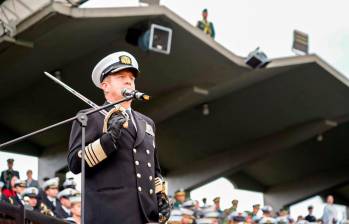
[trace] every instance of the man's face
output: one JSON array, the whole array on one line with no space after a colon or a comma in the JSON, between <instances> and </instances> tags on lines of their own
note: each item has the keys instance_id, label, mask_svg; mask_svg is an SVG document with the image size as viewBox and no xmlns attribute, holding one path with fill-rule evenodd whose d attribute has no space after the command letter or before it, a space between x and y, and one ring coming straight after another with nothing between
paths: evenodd
<instances>
[{"instance_id":1,"label":"man's face","mask_svg":"<svg viewBox=\"0 0 349 224\"><path fill-rule=\"evenodd\" d=\"M17 185L14 189L15 192L19 194L20 194L24 191L25 187Z\"/></svg>"},{"instance_id":2,"label":"man's face","mask_svg":"<svg viewBox=\"0 0 349 224\"><path fill-rule=\"evenodd\" d=\"M37 204L37 199L33 197L29 197L29 204L31 207L35 207Z\"/></svg>"},{"instance_id":3,"label":"man's face","mask_svg":"<svg viewBox=\"0 0 349 224\"><path fill-rule=\"evenodd\" d=\"M208 12L204 11L203 13L202 11L202 17L205 19L207 19L208 15Z\"/></svg>"},{"instance_id":4,"label":"man's face","mask_svg":"<svg viewBox=\"0 0 349 224\"><path fill-rule=\"evenodd\" d=\"M32 172L28 171L27 174L28 179L31 179L32 177Z\"/></svg>"},{"instance_id":5,"label":"man's face","mask_svg":"<svg viewBox=\"0 0 349 224\"><path fill-rule=\"evenodd\" d=\"M220 208L220 201L215 201L214 203L216 208Z\"/></svg>"},{"instance_id":6,"label":"man's face","mask_svg":"<svg viewBox=\"0 0 349 224\"><path fill-rule=\"evenodd\" d=\"M263 215L266 217L271 217L271 212L266 211L262 213L264 214Z\"/></svg>"},{"instance_id":7,"label":"man's face","mask_svg":"<svg viewBox=\"0 0 349 224\"><path fill-rule=\"evenodd\" d=\"M105 78L101 84L101 86L104 91L109 93L110 100L114 102L120 100L124 98L121 93L121 90L125 88L132 90L135 90L135 78L133 74L130 70L126 69L124 69L113 74L109 75Z\"/></svg>"},{"instance_id":8,"label":"man's face","mask_svg":"<svg viewBox=\"0 0 349 224\"><path fill-rule=\"evenodd\" d=\"M55 198L57 196L58 192L58 188L52 187L50 188L49 188L44 192L49 196Z\"/></svg>"},{"instance_id":9,"label":"man's face","mask_svg":"<svg viewBox=\"0 0 349 224\"><path fill-rule=\"evenodd\" d=\"M334 200L333 196L331 195L330 194L327 198L327 203L329 204L333 204Z\"/></svg>"},{"instance_id":10,"label":"man's face","mask_svg":"<svg viewBox=\"0 0 349 224\"><path fill-rule=\"evenodd\" d=\"M71 204L70 200L64 197L61 197L60 200L61 204L67 208L71 208Z\"/></svg>"},{"instance_id":11,"label":"man's face","mask_svg":"<svg viewBox=\"0 0 349 224\"><path fill-rule=\"evenodd\" d=\"M176 200L182 203L185 201L185 194L178 194L180 195L176 195L175 198Z\"/></svg>"},{"instance_id":12,"label":"man's face","mask_svg":"<svg viewBox=\"0 0 349 224\"><path fill-rule=\"evenodd\" d=\"M288 214L289 213L285 210L281 210L280 212L280 216L287 216Z\"/></svg>"},{"instance_id":13,"label":"man's face","mask_svg":"<svg viewBox=\"0 0 349 224\"><path fill-rule=\"evenodd\" d=\"M8 164L8 169L12 169L13 167L13 162L9 161L11 162L6 163Z\"/></svg>"},{"instance_id":14,"label":"man's face","mask_svg":"<svg viewBox=\"0 0 349 224\"><path fill-rule=\"evenodd\" d=\"M232 201L232 206L233 208L237 208L238 204L238 202L236 201Z\"/></svg>"},{"instance_id":15,"label":"man's face","mask_svg":"<svg viewBox=\"0 0 349 224\"><path fill-rule=\"evenodd\" d=\"M76 216L80 217L81 215L81 203L75 203L71 205L71 213Z\"/></svg>"}]
</instances>

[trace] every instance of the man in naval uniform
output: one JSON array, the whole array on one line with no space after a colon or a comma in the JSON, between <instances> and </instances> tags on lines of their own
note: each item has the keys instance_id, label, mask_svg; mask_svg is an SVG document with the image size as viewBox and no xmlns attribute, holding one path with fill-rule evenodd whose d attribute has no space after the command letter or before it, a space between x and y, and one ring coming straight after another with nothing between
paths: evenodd
<instances>
[{"instance_id":1,"label":"man in naval uniform","mask_svg":"<svg viewBox=\"0 0 349 224\"><path fill-rule=\"evenodd\" d=\"M5 189L11 190L12 186L11 185L11 180L13 176L15 176L19 179L20 178L19 173L19 172L13 169L13 167L14 159L11 158L7 160L8 169L1 172L0 182L1 181L6 185L2 188Z\"/></svg>"},{"instance_id":2,"label":"man in naval uniform","mask_svg":"<svg viewBox=\"0 0 349 224\"><path fill-rule=\"evenodd\" d=\"M86 145L85 149L86 173L85 185L86 191L85 197L86 203L85 210L86 224L95 223L112 224L116 223L131 224L141 224L159 221L159 214L162 208L158 208L158 201L155 186L155 179L162 178L155 145L155 125L151 119L131 108L131 100L120 104L130 116L127 128L122 127L126 120L122 114L116 113L107 121L108 125L107 131L103 132L105 116L99 113L89 114L86 131ZM139 72L137 60L128 52L116 52L105 57L96 65L92 73L92 82L103 91L107 103L113 103L124 98L121 93L122 89L135 90L135 80ZM68 164L71 171L76 174L81 172L81 128L79 123L75 121L72 126L69 145Z\"/></svg>"},{"instance_id":3,"label":"man in naval uniform","mask_svg":"<svg viewBox=\"0 0 349 224\"><path fill-rule=\"evenodd\" d=\"M56 217L63 219L70 217L71 217L71 211L70 213L71 203L70 198L75 196L79 195L79 192L76 190L72 188L66 188L58 193L57 198L59 199L60 203L60 205L56 206L55 210L54 212Z\"/></svg>"},{"instance_id":4,"label":"man in naval uniform","mask_svg":"<svg viewBox=\"0 0 349 224\"><path fill-rule=\"evenodd\" d=\"M42 204L44 205L45 211L46 209L48 213L53 213L58 205L59 207L60 205L60 203L58 199L56 198L58 193L59 182L59 178L57 177L53 178L52 178L44 182L42 187L44 191L44 193L42 197Z\"/></svg>"},{"instance_id":5,"label":"man in naval uniform","mask_svg":"<svg viewBox=\"0 0 349 224\"><path fill-rule=\"evenodd\" d=\"M14 184L14 186L15 196L10 197L9 200L11 203L11 204L15 205L20 206L24 205L23 196L22 198L22 193L25 191L26 183L24 180L21 180L17 179Z\"/></svg>"}]
</instances>

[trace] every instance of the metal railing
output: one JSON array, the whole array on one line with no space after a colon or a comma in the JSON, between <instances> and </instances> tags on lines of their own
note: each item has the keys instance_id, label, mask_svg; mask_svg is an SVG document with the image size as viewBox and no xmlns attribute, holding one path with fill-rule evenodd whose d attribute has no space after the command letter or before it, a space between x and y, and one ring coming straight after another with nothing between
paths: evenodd
<instances>
[{"instance_id":1,"label":"metal railing","mask_svg":"<svg viewBox=\"0 0 349 224\"><path fill-rule=\"evenodd\" d=\"M53 224L66 224L67 222L57 218L42 214L40 212L28 210L23 207L25 206L17 206L6 204L0 204L0 224L48 224L46 223Z\"/></svg>"}]
</instances>

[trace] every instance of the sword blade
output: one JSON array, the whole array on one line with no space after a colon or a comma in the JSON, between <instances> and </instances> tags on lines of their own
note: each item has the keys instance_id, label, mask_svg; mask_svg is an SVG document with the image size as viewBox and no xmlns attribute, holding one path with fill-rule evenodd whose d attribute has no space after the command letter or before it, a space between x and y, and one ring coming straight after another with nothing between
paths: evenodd
<instances>
[{"instance_id":1,"label":"sword blade","mask_svg":"<svg viewBox=\"0 0 349 224\"><path fill-rule=\"evenodd\" d=\"M64 88L77 97L92 107L96 109L100 107L92 101L87 98L69 86L49 73L45 71L44 70L44 74L52 80L63 87ZM108 112L105 110L98 111L105 116L106 116Z\"/></svg>"}]
</instances>

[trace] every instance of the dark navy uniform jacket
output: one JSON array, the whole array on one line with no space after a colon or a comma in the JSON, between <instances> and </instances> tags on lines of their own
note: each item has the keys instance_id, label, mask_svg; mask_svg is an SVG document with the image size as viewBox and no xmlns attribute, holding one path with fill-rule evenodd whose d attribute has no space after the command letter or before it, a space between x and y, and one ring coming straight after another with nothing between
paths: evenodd
<instances>
[{"instance_id":1,"label":"dark navy uniform jacket","mask_svg":"<svg viewBox=\"0 0 349 224\"><path fill-rule=\"evenodd\" d=\"M57 205L54 211L55 216L59 218L64 219L72 216L63 209L61 203L58 207Z\"/></svg>"},{"instance_id":2,"label":"dark navy uniform jacket","mask_svg":"<svg viewBox=\"0 0 349 224\"><path fill-rule=\"evenodd\" d=\"M92 151L85 151L86 157L85 202L85 215L86 223L91 224L99 223L108 224L122 223L125 224L141 224L149 222L158 222L158 210L154 179L161 176L159 163L157 157L157 151L155 147L155 129L154 122L149 118L142 114L132 110L132 112L137 128L137 133L130 119L128 129L122 128L121 135L115 147L110 135L102 132L104 120L104 116L99 113L95 113L88 116L86 132L86 145L87 145L99 139L106 158L102 160L99 153L92 152L97 147L87 148ZM69 144L68 165L71 171L76 174L81 172L81 159L78 155L78 152L81 148L81 128L79 123L74 121L72 127ZM89 166L86 164L89 158Z\"/></svg>"},{"instance_id":3,"label":"dark navy uniform jacket","mask_svg":"<svg viewBox=\"0 0 349 224\"><path fill-rule=\"evenodd\" d=\"M57 198L56 201L56 205L52 204L54 203L50 201L46 195L45 193L44 196L42 198L42 203L46 205L46 207L52 211L53 212L55 211L56 207L57 207L61 206L60 202Z\"/></svg>"}]
</instances>

